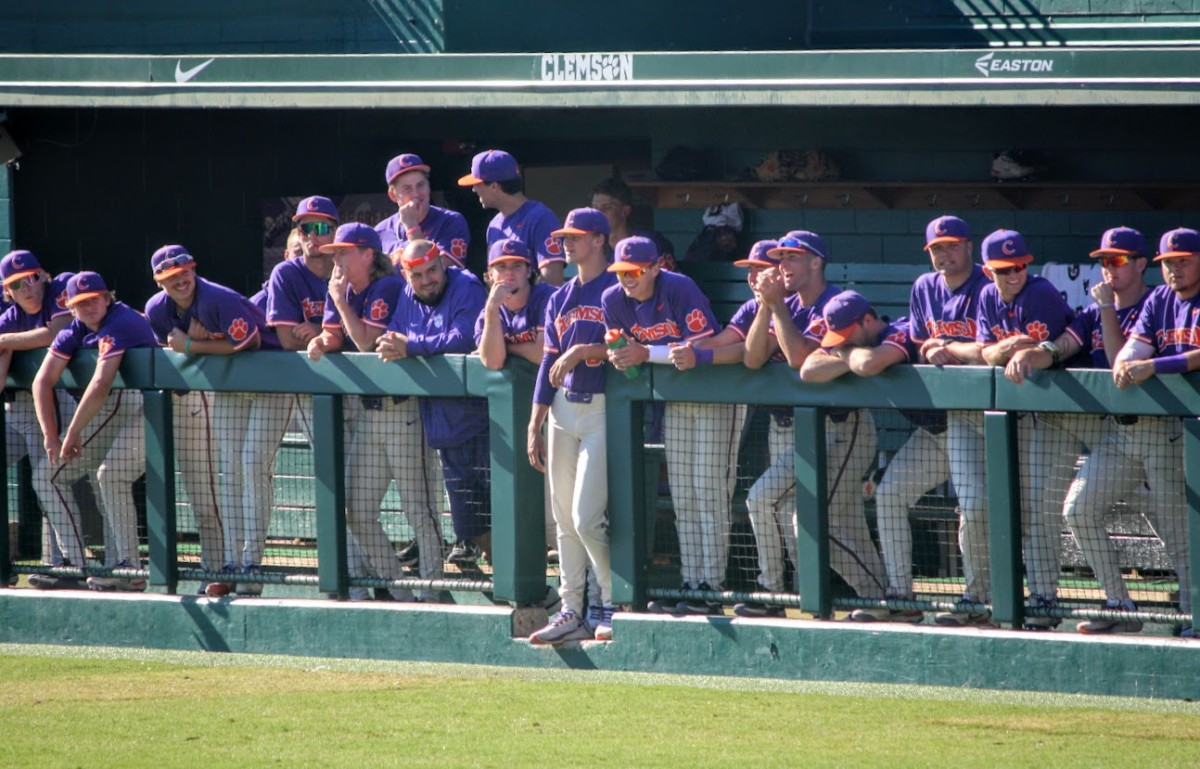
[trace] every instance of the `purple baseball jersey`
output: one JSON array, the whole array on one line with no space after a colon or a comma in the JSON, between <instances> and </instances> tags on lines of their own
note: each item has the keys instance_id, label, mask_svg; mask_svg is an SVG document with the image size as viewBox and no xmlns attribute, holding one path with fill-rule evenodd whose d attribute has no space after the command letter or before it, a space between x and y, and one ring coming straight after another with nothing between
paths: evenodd
<instances>
[{"instance_id":1,"label":"purple baseball jersey","mask_svg":"<svg viewBox=\"0 0 1200 769\"><path fill-rule=\"evenodd\" d=\"M193 303L182 315L164 290L151 297L146 306L146 315L160 344L166 345L166 338L172 328L187 332L193 317L215 339L228 339L236 350L242 350L258 336L261 340L259 350L281 350L276 333L266 325L265 313L246 298L232 289L196 276L196 285Z\"/></svg>"},{"instance_id":2,"label":"purple baseball jersey","mask_svg":"<svg viewBox=\"0 0 1200 769\"><path fill-rule=\"evenodd\" d=\"M602 294L602 306L607 327L621 329L633 339L645 345L679 344L712 336L720 331L720 325L711 309L710 302L692 279L681 274L662 271L658 274L652 296L644 302L639 302L627 296L620 284L609 289Z\"/></svg>"},{"instance_id":3,"label":"purple baseball jersey","mask_svg":"<svg viewBox=\"0 0 1200 769\"><path fill-rule=\"evenodd\" d=\"M112 302L97 331L91 331L81 320L75 319L57 335L50 348L51 354L69 361L79 349L99 349L99 360L105 360L122 354L129 349L157 346L154 335L146 318L122 302Z\"/></svg>"},{"instance_id":4,"label":"purple baseball jersey","mask_svg":"<svg viewBox=\"0 0 1200 769\"><path fill-rule=\"evenodd\" d=\"M1014 336L1026 335L1038 341L1056 340L1066 329L1073 317L1073 312L1060 293L1051 282L1039 276L1030 275L1020 293L1009 303L1004 302L997 287L990 282L981 292L976 341L984 345L995 343Z\"/></svg>"},{"instance_id":5,"label":"purple baseball jersey","mask_svg":"<svg viewBox=\"0 0 1200 769\"><path fill-rule=\"evenodd\" d=\"M911 364L919 360L919 348L912 339L909 333L909 323L907 318L902 318L890 324L880 333L878 344L882 346L888 346L901 350L905 355L904 363Z\"/></svg>"},{"instance_id":6,"label":"purple baseball jersey","mask_svg":"<svg viewBox=\"0 0 1200 769\"><path fill-rule=\"evenodd\" d=\"M470 241L469 229L465 218L458 212L435 206L430 206L427 216L420 224L423 238L437 244L439 248L458 267L463 268ZM384 251L394 263L398 262L398 251L402 251L409 239L397 213L381 221L375 228L380 235Z\"/></svg>"},{"instance_id":7,"label":"purple baseball jersey","mask_svg":"<svg viewBox=\"0 0 1200 769\"><path fill-rule=\"evenodd\" d=\"M387 328L407 336L407 353L409 357L445 354L467 354L474 350L474 324L486 302L487 293L481 282L469 273L461 270L447 269L446 274L447 283L443 296L435 306L429 306L415 299L411 286L405 284L396 310ZM485 399L422 398L419 403L429 445L436 449L459 445L488 431L487 403Z\"/></svg>"},{"instance_id":8,"label":"purple baseball jersey","mask_svg":"<svg viewBox=\"0 0 1200 769\"><path fill-rule=\"evenodd\" d=\"M1080 356L1086 356L1087 367L1104 369L1112 367L1104 348L1102 326L1099 305L1092 304L1079 313L1065 331L1080 345ZM1135 305L1116 309L1118 321L1124 337L1129 338L1150 292L1146 292ZM1078 361L1072 359L1071 364L1075 366Z\"/></svg>"},{"instance_id":9,"label":"purple baseball jersey","mask_svg":"<svg viewBox=\"0 0 1200 769\"><path fill-rule=\"evenodd\" d=\"M1200 294L1189 299L1182 299L1168 286L1163 285L1152 289L1146 297L1139 316L1132 329L1131 336L1139 341L1152 345L1155 349L1155 357L1178 355L1200 348Z\"/></svg>"},{"instance_id":10,"label":"purple baseball jersey","mask_svg":"<svg viewBox=\"0 0 1200 769\"><path fill-rule=\"evenodd\" d=\"M545 332L544 353L535 388L534 403L548 405L552 403L556 389L550 384L549 373L551 368L563 352L578 344L603 344L605 334L604 311L601 301L604 293L618 284L616 273L606 272L586 283L581 283L578 276L570 280L549 298L544 321ZM606 375L604 360L586 360L566 375L564 385L568 391L595 394L604 392Z\"/></svg>"},{"instance_id":11,"label":"purple baseball jersey","mask_svg":"<svg viewBox=\"0 0 1200 769\"><path fill-rule=\"evenodd\" d=\"M541 283L534 283L531 288L531 292L526 304L522 309L515 312L509 310L502 304L500 308L500 319L506 344L516 344L532 342L536 340L537 333L545 328L545 310L550 298L556 292L556 287ZM474 336L476 347L481 343L484 326L484 312L481 311L475 325Z\"/></svg>"},{"instance_id":12,"label":"purple baseball jersey","mask_svg":"<svg viewBox=\"0 0 1200 769\"><path fill-rule=\"evenodd\" d=\"M498 213L489 224L487 231L487 243L489 247L496 241L507 238L515 238L525 243L536 256L539 267L545 264L555 262L565 262L565 258L559 238L554 237L551 233L561 227L559 220L550 209L538 201L528 200L508 217Z\"/></svg>"},{"instance_id":13,"label":"purple baseball jersey","mask_svg":"<svg viewBox=\"0 0 1200 769\"><path fill-rule=\"evenodd\" d=\"M920 276L914 284L910 297L909 322L910 335L918 347L930 338L941 338L958 342L974 342L978 335L978 314L980 293L990 283L979 265L975 265L968 279L954 291L950 291L939 272L931 272Z\"/></svg>"},{"instance_id":14,"label":"purple baseball jersey","mask_svg":"<svg viewBox=\"0 0 1200 769\"><path fill-rule=\"evenodd\" d=\"M841 292L840 288L834 285L828 285L811 306L804 307L800 303L800 297L798 293L788 296L785 301L794 324L808 340L815 342L819 345L827 329L823 316L823 309L826 303L834 296ZM773 318L769 334L775 335Z\"/></svg>"},{"instance_id":15,"label":"purple baseball jersey","mask_svg":"<svg viewBox=\"0 0 1200 769\"><path fill-rule=\"evenodd\" d=\"M346 300L355 313L366 325L380 329L386 329L401 300L401 295L406 285L403 278L395 274L387 274L370 283L360 294L347 285ZM341 316L327 292L322 323L323 329L340 331L343 335L342 351L355 353L358 349L343 325Z\"/></svg>"},{"instance_id":16,"label":"purple baseball jersey","mask_svg":"<svg viewBox=\"0 0 1200 769\"><path fill-rule=\"evenodd\" d=\"M266 318L269 326L294 326L307 322L321 326L328 289L328 282L309 270L303 257L280 262L272 271L267 286L267 297Z\"/></svg>"},{"instance_id":17,"label":"purple baseball jersey","mask_svg":"<svg viewBox=\"0 0 1200 769\"><path fill-rule=\"evenodd\" d=\"M265 281L259 291L249 297L249 301L255 306L259 308L266 315L268 304L268 287L269 281Z\"/></svg>"},{"instance_id":18,"label":"purple baseball jersey","mask_svg":"<svg viewBox=\"0 0 1200 769\"><path fill-rule=\"evenodd\" d=\"M759 311L759 304L756 299L751 299L742 304L731 318L726 328L731 329L740 336L743 341L747 338L750 329ZM782 351L777 349L768 360L772 361L787 361Z\"/></svg>"},{"instance_id":19,"label":"purple baseball jersey","mask_svg":"<svg viewBox=\"0 0 1200 769\"><path fill-rule=\"evenodd\" d=\"M30 331L47 327L54 318L70 314L70 310L66 305L66 283L74 274L67 272L51 278L45 286L41 308L38 313L28 314L16 303L9 305L0 316L0 333L12 333Z\"/></svg>"}]
</instances>

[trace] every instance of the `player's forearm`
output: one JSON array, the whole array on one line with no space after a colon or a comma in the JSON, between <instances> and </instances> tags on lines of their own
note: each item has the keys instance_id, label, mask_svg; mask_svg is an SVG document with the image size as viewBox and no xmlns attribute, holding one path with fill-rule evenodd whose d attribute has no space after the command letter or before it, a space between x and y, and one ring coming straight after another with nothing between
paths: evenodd
<instances>
[{"instance_id":1,"label":"player's forearm","mask_svg":"<svg viewBox=\"0 0 1200 769\"><path fill-rule=\"evenodd\" d=\"M293 330L296 326L288 325L274 326L283 351L302 351L307 349L307 343L294 335ZM193 343L193 349L195 349L195 343Z\"/></svg>"},{"instance_id":2,"label":"player's forearm","mask_svg":"<svg viewBox=\"0 0 1200 769\"><path fill-rule=\"evenodd\" d=\"M991 366L1005 366L1012 355L1008 352L1001 343L994 343L983 347L980 350L984 363Z\"/></svg>"},{"instance_id":3,"label":"player's forearm","mask_svg":"<svg viewBox=\"0 0 1200 769\"><path fill-rule=\"evenodd\" d=\"M807 383L822 383L831 381L849 372L850 368L845 360L834 354L819 349L807 356L799 371L800 379Z\"/></svg>"},{"instance_id":4,"label":"player's forearm","mask_svg":"<svg viewBox=\"0 0 1200 769\"><path fill-rule=\"evenodd\" d=\"M847 357L847 364L851 372L859 376L868 377L877 375L894 365L906 361L906 354L891 345L880 345L875 347L860 347L850 350Z\"/></svg>"},{"instance_id":5,"label":"player's forearm","mask_svg":"<svg viewBox=\"0 0 1200 769\"><path fill-rule=\"evenodd\" d=\"M53 342L56 332L47 327L21 332L0 334L0 348L11 350L26 350L47 347Z\"/></svg>"},{"instance_id":6,"label":"player's forearm","mask_svg":"<svg viewBox=\"0 0 1200 769\"><path fill-rule=\"evenodd\" d=\"M504 366L507 358L508 350L500 324L499 317L493 318L488 314L485 318L480 344L478 350L481 360L485 367L492 370L498 370Z\"/></svg>"},{"instance_id":7,"label":"player's forearm","mask_svg":"<svg viewBox=\"0 0 1200 769\"><path fill-rule=\"evenodd\" d=\"M976 342L951 342L946 345L946 350L964 365L985 365L981 347Z\"/></svg>"},{"instance_id":8,"label":"player's forearm","mask_svg":"<svg viewBox=\"0 0 1200 769\"><path fill-rule=\"evenodd\" d=\"M543 343L535 341L507 345L507 354L524 359L536 365L540 363L542 355Z\"/></svg>"},{"instance_id":9,"label":"player's forearm","mask_svg":"<svg viewBox=\"0 0 1200 769\"><path fill-rule=\"evenodd\" d=\"M531 412L528 428L529 433L537 433L541 431L548 416L550 404L534 403Z\"/></svg>"},{"instance_id":10,"label":"player's forearm","mask_svg":"<svg viewBox=\"0 0 1200 769\"><path fill-rule=\"evenodd\" d=\"M1112 365L1126 341L1125 336L1118 319L1115 308L1107 308L1100 311L1103 345L1107 361Z\"/></svg>"}]
</instances>

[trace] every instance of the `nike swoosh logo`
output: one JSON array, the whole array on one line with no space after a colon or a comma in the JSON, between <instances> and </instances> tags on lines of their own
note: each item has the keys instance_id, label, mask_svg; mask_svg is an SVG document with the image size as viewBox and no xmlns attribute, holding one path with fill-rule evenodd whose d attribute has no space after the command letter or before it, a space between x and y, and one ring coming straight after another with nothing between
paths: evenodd
<instances>
[{"instance_id":1,"label":"nike swoosh logo","mask_svg":"<svg viewBox=\"0 0 1200 769\"><path fill-rule=\"evenodd\" d=\"M202 409L198 409L196 410L191 412L191 416L195 417L196 416L200 415L202 413Z\"/></svg>"},{"instance_id":2,"label":"nike swoosh logo","mask_svg":"<svg viewBox=\"0 0 1200 769\"><path fill-rule=\"evenodd\" d=\"M193 79L198 74L216 59L211 57L210 59L196 66L185 71L181 69L181 60L177 62L175 70L175 79L177 83L186 83Z\"/></svg>"}]
</instances>

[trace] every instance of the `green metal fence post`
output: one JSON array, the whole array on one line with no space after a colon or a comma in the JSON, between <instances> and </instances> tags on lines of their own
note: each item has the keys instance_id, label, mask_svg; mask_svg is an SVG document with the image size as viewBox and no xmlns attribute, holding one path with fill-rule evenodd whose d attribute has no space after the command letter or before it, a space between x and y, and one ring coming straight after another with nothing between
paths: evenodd
<instances>
[{"instance_id":1,"label":"green metal fence post","mask_svg":"<svg viewBox=\"0 0 1200 769\"><path fill-rule=\"evenodd\" d=\"M989 552L993 619L1019 628L1024 622L1024 595L1022 579L1021 545L1022 541L1021 498L1016 415L1010 412L987 411L984 415L984 428L987 480ZM985 596L976 596L977 600L984 601Z\"/></svg>"},{"instance_id":2,"label":"green metal fence post","mask_svg":"<svg viewBox=\"0 0 1200 769\"><path fill-rule=\"evenodd\" d=\"M318 588L322 593L335 594L344 601L348 596L347 540L346 529L343 423L342 395L314 394L313 399L313 427L318 567Z\"/></svg>"},{"instance_id":3,"label":"green metal fence post","mask_svg":"<svg viewBox=\"0 0 1200 769\"><path fill-rule=\"evenodd\" d=\"M1197 599L1200 595L1200 578L1197 574L1197 566L1200 562L1200 418L1184 418L1184 474L1187 502L1186 511L1189 540L1190 565L1188 585L1180 584L1180 590L1190 589L1192 620L1193 628L1200 627L1200 610L1197 606Z\"/></svg>"},{"instance_id":4,"label":"green metal fence post","mask_svg":"<svg viewBox=\"0 0 1200 769\"><path fill-rule=\"evenodd\" d=\"M178 579L177 528L174 458L173 411L172 393L164 390L148 390L143 393L145 433L146 439L146 502L150 584L165 587L168 593L176 592Z\"/></svg>"},{"instance_id":5,"label":"green metal fence post","mask_svg":"<svg viewBox=\"0 0 1200 769\"><path fill-rule=\"evenodd\" d=\"M801 609L826 619L833 616L829 556L827 458L825 431L825 407L795 407L794 413L797 549L799 562L796 566L796 588L801 597Z\"/></svg>"},{"instance_id":6,"label":"green metal fence post","mask_svg":"<svg viewBox=\"0 0 1200 769\"><path fill-rule=\"evenodd\" d=\"M643 610L646 605L647 571L647 516L653 514L646 506L645 483L657 483L657 478L646 479L644 463L643 398L648 396L649 366L643 366L641 376L632 381L613 369L607 374L605 401L607 435L608 505L613 602L617 604L629 604L637 611Z\"/></svg>"}]
</instances>

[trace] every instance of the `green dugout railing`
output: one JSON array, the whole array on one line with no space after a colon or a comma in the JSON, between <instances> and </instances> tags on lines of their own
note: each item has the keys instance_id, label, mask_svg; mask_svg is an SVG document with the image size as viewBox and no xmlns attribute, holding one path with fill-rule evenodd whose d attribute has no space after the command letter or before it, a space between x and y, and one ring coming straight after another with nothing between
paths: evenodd
<instances>
[{"instance_id":1,"label":"green dugout railing","mask_svg":"<svg viewBox=\"0 0 1200 769\"><path fill-rule=\"evenodd\" d=\"M685 372L662 366L645 366L636 380L610 370L608 381L609 504L614 600L641 608L647 600L647 508L643 406L656 400L792 406L795 418L799 565L795 577L800 609L825 618L832 615L825 484L824 414L831 408L978 410L985 412L994 619L1019 626L1023 619L1019 474L1016 452L1016 413L1029 411L1193 417L1200 413L1200 376L1163 376L1124 391L1115 388L1107 371L1061 370L1035 373L1023 386L1012 385L998 368L898 366L870 379L849 376L824 385L806 385L784 364L771 364L756 372L740 366L712 366ZM175 546L176 535L171 391L186 389L312 394L313 400L319 590L345 596L349 586L346 564L344 462L341 423L342 396L394 395L487 398L490 423L493 532L493 596L520 605L538 602L545 592L543 480L526 460L525 437L537 369L525 361L513 361L500 371L488 370L473 356L437 356L386 363L368 354L331 354L314 363L298 353L270 352L188 357L164 350L134 350L126 354L115 386L144 390L147 445L147 502L150 583L174 592L179 575ZM1184 418L1184 464L1191 552L1200 554L1200 421ZM40 351L16 354L6 386L28 389L44 355ZM94 368L94 354L80 354L68 367L60 386L78 390L85 388ZM0 581L11 575L12 563L0 558ZM7 548L8 527L0 527L0 548ZM1194 569L1190 589L1200 595Z\"/></svg>"}]
</instances>

